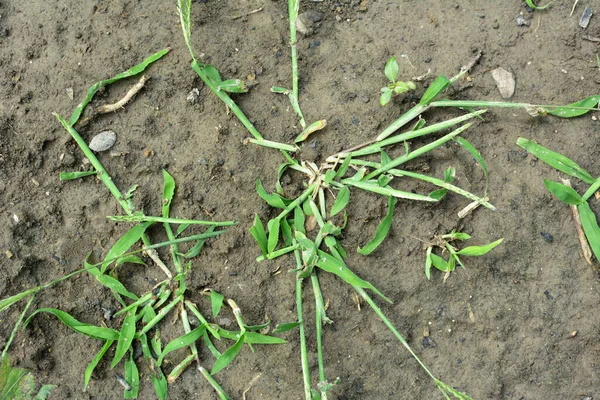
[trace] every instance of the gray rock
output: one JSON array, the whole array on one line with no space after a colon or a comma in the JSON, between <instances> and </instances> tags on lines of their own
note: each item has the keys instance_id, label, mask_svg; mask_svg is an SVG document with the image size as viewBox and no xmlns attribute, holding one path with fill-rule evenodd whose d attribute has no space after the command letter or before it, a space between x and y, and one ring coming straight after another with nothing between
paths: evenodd
<instances>
[{"instance_id":1,"label":"gray rock","mask_svg":"<svg viewBox=\"0 0 600 400\"><path fill-rule=\"evenodd\" d=\"M296 25L297 31L306 36L309 36L314 33L314 29L315 23L320 22L323 18L323 14L319 12L311 10L300 14L296 20Z\"/></svg>"},{"instance_id":2,"label":"gray rock","mask_svg":"<svg viewBox=\"0 0 600 400\"><path fill-rule=\"evenodd\" d=\"M516 22L517 26L530 26L530 21L521 15L519 15L518 17L517 15Z\"/></svg>"},{"instance_id":3,"label":"gray rock","mask_svg":"<svg viewBox=\"0 0 600 400\"><path fill-rule=\"evenodd\" d=\"M579 22L579 26L584 29L586 29L588 25L593 14L593 10L590 6L586 6L581 17Z\"/></svg>"},{"instance_id":4,"label":"gray rock","mask_svg":"<svg viewBox=\"0 0 600 400\"><path fill-rule=\"evenodd\" d=\"M100 152L108 150L113 147L116 141L116 132L109 130L105 130L93 137L89 144L90 149L96 152Z\"/></svg>"},{"instance_id":5,"label":"gray rock","mask_svg":"<svg viewBox=\"0 0 600 400\"><path fill-rule=\"evenodd\" d=\"M493 70L492 69L491 74L496 84L503 99L509 99L513 96L515 89L516 84L513 75L508 71L502 68L497 68Z\"/></svg>"}]
</instances>

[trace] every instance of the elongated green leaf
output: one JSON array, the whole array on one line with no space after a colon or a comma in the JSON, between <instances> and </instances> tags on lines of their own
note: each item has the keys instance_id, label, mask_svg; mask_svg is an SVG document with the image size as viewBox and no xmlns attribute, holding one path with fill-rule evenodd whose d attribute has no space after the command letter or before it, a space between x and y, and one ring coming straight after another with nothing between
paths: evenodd
<instances>
[{"instance_id":1,"label":"elongated green leaf","mask_svg":"<svg viewBox=\"0 0 600 400\"><path fill-rule=\"evenodd\" d=\"M263 256L266 256L268 247L266 246L268 245L267 236L263 225L258 214L255 214L255 218L254 225L250 229L251 234L257 242L262 252Z\"/></svg>"},{"instance_id":2,"label":"elongated green leaf","mask_svg":"<svg viewBox=\"0 0 600 400\"><path fill-rule=\"evenodd\" d=\"M455 141L472 155L482 168L485 176L486 181L484 193L484 199L486 196L489 183L489 174L487 166L480 152L468 141L460 136L455 137Z\"/></svg>"},{"instance_id":3,"label":"elongated green leaf","mask_svg":"<svg viewBox=\"0 0 600 400\"><path fill-rule=\"evenodd\" d=\"M267 249L268 253L272 253L277 246L279 240L280 222L281 221L277 218L268 221L268 228L269 232L268 237L268 244Z\"/></svg>"},{"instance_id":4,"label":"elongated green leaf","mask_svg":"<svg viewBox=\"0 0 600 400\"><path fill-rule=\"evenodd\" d=\"M432 202L436 202L437 200L428 196L413 193L400 190L394 189L388 186L381 187L377 181L370 180L366 181L362 181L351 179L346 179L343 183L349 184L358 188L380 194L397 198L412 200Z\"/></svg>"},{"instance_id":5,"label":"elongated green leaf","mask_svg":"<svg viewBox=\"0 0 600 400\"><path fill-rule=\"evenodd\" d=\"M189 346L197 340L203 335L206 330L206 325L202 324L188 333L173 340L167 344L164 348L157 361L158 366L162 365L165 356L169 353L176 350Z\"/></svg>"},{"instance_id":6,"label":"elongated green leaf","mask_svg":"<svg viewBox=\"0 0 600 400\"><path fill-rule=\"evenodd\" d=\"M319 120L306 127L294 141L294 143L299 143L305 141L313 133L323 129L327 126L327 124L326 120Z\"/></svg>"},{"instance_id":7,"label":"elongated green leaf","mask_svg":"<svg viewBox=\"0 0 600 400\"><path fill-rule=\"evenodd\" d=\"M86 391L93 372L95 368L108 350L112 345L114 341L112 340L107 340L101 349L87 367L85 371L84 380L84 391Z\"/></svg>"},{"instance_id":8,"label":"elongated green leaf","mask_svg":"<svg viewBox=\"0 0 600 400\"><path fill-rule=\"evenodd\" d=\"M384 70L385 75L390 82L394 82L397 80L399 68L396 58L397 57L391 56L386 63Z\"/></svg>"},{"instance_id":9,"label":"elongated green leaf","mask_svg":"<svg viewBox=\"0 0 600 400\"><path fill-rule=\"evenodd\" d=\"M93 325L82 323L67 313L58 309L46 308L41 308L33 312L27 319L24 324L25 327L35 315L42 312L49 313L57 317L68 327L77 332L96 339L109 340L119 340L119 332L113 329L109 328L100 327Z\"/></svg>"},{"instance_id":10,"label":"elongated green leaf","mask_svg":"<svg viewBox=\"0 0 600 400\"><path fill-rule=\"evenodd\" d=\"M183 228L178 229L178 235L186 229L190 225L198 225L221 226L234 226L239 223L235 221L214 221L194 220L175 218L167 218L155 216L137 215L124 215L122 216L107 216L108 219L119 222L154 222L174 224L181 224Z\"/></svg>"},{"instance_id":11,"label":"elongated green leaf","mask_svg":"<svg viewBox=\"0 0 600 400\"><path fill-rule=\"evenodd\" d=\"M216 90L222 90L226 92L235 93L244 93L248 92L248 88L242 80L238 79L228 79L230 80L223 81L216 85Z\"/></svg>"},{"instance_id":12,"label":"elongated green leaf","mask_svg":"<svg viewBox=\"0 0 600 400\"><path fill-rule=\"evenodd\" d=\"M239 352L243 346L244 340L245 340L246 332L244 332L239 338L236 343L221 355L215 362L213 367L211 371L211 375L214 375L220 371L232 362L235 357Z\"/></svg>"},{"instance_id":13,"label":"elongated green leaf","mask_svg":"<svg viewBox=\"0 0 600 400\"><path fill-rule=\"evenodd\" d=\"M391 303L391 301L386 297L370 283L360 278L346 266L344 262L322 251L318 250L318 259L317 266L325 271L336 275L349 284L353 286L357 286L363 288L367 288L372 290L386 301Z\"/></svg>"},{"instance_id":14,"label":"elongated green leaf","mask_svg":"<svg viewBox=\"0 0 600 400\"><path fill-rule=\"evenodd\" d=\"M431 256L432 252L432 247L428 247L426 252L426 256L425 271L426 277L429 281L431 278L430 274L431 272L432 260Z\"/></svg>"},{"instance_id":15,"label":"elongated green leaf","mask_svg":"<svg viewBox=\"0 0 600 400\"><path fill-rule=\"evenodd\" d=\"M277 334L286 332L291 330L297 327L297 326L301 323L297 321L295 322L278 324L274 330L273 329L273 334Z\"/></svg>"},{"instance_id":16,"label":"elongated green leaf","mask_svg":"<svg viewBox=\"0 0 600 400\"><path fill-rule=\"evenodd\" d=\"M388 197L388 212L385 218L381 222L376 231L375 235L371 241L366 245L362 248L358 247L358 252L363 255L367 255L371 253L380 245L387 235L391 226L392 221L393 217L394 208L397 200L393 197Z\"/></svg>"},{"instance_id":17,"label":"elongated green leaf","mask_svg":"<svg viewBox=\"0 0 600 400\"><path fill-rule=\"evenodd\" d=\"M559 117L564 118L571 118L580 116L597 109L597 106L600 100L600 95L595 95L574 103L568 105L557 107L547 108L549 107L540 107L549 114Z\"/></svg>"},{"instance_id":18,"label":"elongated green leaf","mask_svg":"<svg viewBox=\"0 0 600 400\"><path fill-rule=\"evenodd\" d=\"M304 213L301 208L298 206L294 208L294 230L295 230L305 235L306 234L305 227L305 217Z\"/></svg>"},{"instance_id":19,"label":"elongated green leaf","mask_svg":"<svg viewBox=\"0 0 600 400\"><path fill-rule=\"evenodd\" d=\"M419 103L419 105L425 106L432 102L435 98L449 86L453 83L446 77L442 75L437 77L424 94Z\"/></svg>"},{"instance_id":20,"label":"elongated green leaf","mask_svg":"<svg viewBox=\"0 0 600 400\"><path fill-rule=\"evenodd\" d=\"M171 203L174 195L176 185L173 178L167 171L163 169L163 177L164 183L163 187L162 210L162 216L165 218L169 218L170 208Z\"/></svg>"},{"instance_id":21,"label":"elongated green leaf","mask_svg":"<svg viewBox=\"0 0 600 400\"><path fill-rule=\"evenodd\" d=\"M578 210L580 214L580 218L584 232L597 260L600 260L600 229L595 215L586 201L578 205Z\"/></svg>"},{"instance_id":22,"label":"elongated green leaf","mask_svg":"<svg viewBox=\"0 0 600 400\"><path fill-rule=\"evenodd\" d=\"M558 153L552 151L530 140L522 138L517 139L517 145L528 151L530 153L544 162L558 170L570 176L578 178L589 184L593 184L595 180L590 174L573 161L566 157Z\"/></svg>"},{"instance_id":23,"label":"elongated green leaf","mask_svg":"<svg viewBox=\"0 0 600 400\"><path fill-rule=\"evenodd\" d=\"M429 256L429 257L433 266L439 270L443 272L448 272L448 263L442 258L432 253Z\"/></svg>"},{"instance_id":24,"label":"elongated green leaf","mask_svg":"<svg viewBox=\"0 0 600 400\"><path fill-rule=\"evenodd\" d=\"M72 172L62 172L59 174L59 178L61 181L65 181L77 179L88 176L93 175L97 175L98 172L95 170L90 170L92 171Z\"/></svg>"},{"instance_id":25,"label":"elongated green leaf","mask_svg":"<svg viewBox=\"0 0 600 400\"><path fill-rule=\"evenodd\" d=\"M270 88L271 92L281 94L285 94L287 95L290 91L291 90L282 87L274 86Z\"/></svg>"},{"instance_id":26,"label":"elongated green leaf","mask_svg":"<svg viewBox=\"0 0 600 400\"><path fill-rule=\"evenodd\" d=\"M337 197L331 209L330 213L330 217L335 215L339 213L340 211L344 210L348 203L349 202L350 192L349 188L345 185L339 192Z\"/></svg>"},{"instance_id":27,"label":"elongated green leaf","mask_svg":"<svg viewBox=\"0 0 600 400\"><path fill-rule=\"evenodd\" d=\"M282 344L287 343L285 340L280 338L261 334L256 332L245 332L245 342L249 344ZM224 338L233 340L237 340L241 332L239 331L229 331L222 328L217 325L212 325L212 326L220 336Z\"/></svg>"},{"instance_id":28,"label":"elongated green leaf","mask_svg":"<svg viewBox=\"0 0 600 400\"><path fill-rule=\"evenodd\" d=\"M108 275L101 273L99 269L93 266L87 262L87 256L84 262L84 266L89 273L96 278L96 280L102 284L102 285L119 294L134 300L137 300L138 298L135 294L128 291L123 284L116 279Z\"/></svg>"},{"instance_id":29,"label":"elongated green leaf","mask_svg":"<svg viewBox=\"0 0 600 400\"><path fill-rule=\"evenodd\" d=\"M527 5L531 8L534 9L538 9L540 10L545 9L550 6L553 2L554 1L551 1L545 5L543 6L536 6L533 2L533 0L525 0Z\"/></svg>"},{"instance_id":30,"label":"elongated green leaf","mask_svg":"<svg viewBox=\"0 0 600 400\"><path fill-rule=\"evenodd\" d=\"M210 296L211 302L212 316L216 318L219 313L224 301L224 296L220 293L213 290L211 290L211 294Z\"/></svg>"},{"instance_id":31,"label":"elongated green leaf","mask_svg":"<svg viewBox=\"0 0 600 400\"><path fill-rule=\"evenodd\" d=\"M114 265L119 266L125 263L130 263L135 264L146 265L144 261L138 256L134 255L130 255L118 259Z\"/></svg>"},{"instance_id":32,"label":"elongated green leaf","mask_svg":"<svg viewBox=\"0 0 600 400\"><path fill-rule=\"evenodd\" d=\"M293 236L292 229L290 225L290 224L286 218L283 218L280 223L281 231L282 238L286 246L291 246L292 244Z\"/></svg>"},{"instance_id":33,"label":"elongated green leaf","mask_svg":"<svg viewBox=\"0 0 600 400\"><path fill-rule=\"evenodd\" d=\"M459 255L472 256L479 256L485 254L501 243L504 239L502 238L490 243L485 245L479 246L470 246L462 249L455 253Z\"/></svg>"},{"instance_id":34,"label":"elongated green leaf","mask_svg":"<svg viewBox=\"0 0 600 400\"><path fill-rule=\"evenodd\" d=\"M392 162L392 158L384 151L382 149L381 154L381 166L384 166L389 163Z\"/></svg>"},{"instance_id":35,"label":"elongated green leaf","mask_svg":"<svg viewBox=\"0 0 600 400\"><path fill-rule=\"evenodd\" d=\"M264 200L271 206L277 208L285 209L291 200L286 199L276 193L271 194L267 193L262 184L260 180L261 179L257 179L256 190L259 196Z\"/></svg>"},{"instance_id":36,"label":"elongated green leaf","mask_svg":"<svg viewBox=\"0 0 600 400\"><path fill-rule=\"evenodd\" d=\"M342 178L346 173L349 167L352 158L351 156L347 156L344 160L342 164L336 173L335 178Z\"/></svg>"},{"instance_id":37,"label":"elongated green leaf","mask_svg":"<svg viewBox=\"0 0 600 400\"><path fill-rule=\"evenodd\" d=\"M544 184L549 191L553 194L559 199L565 203L572 205L579 205L584 201L580 195L571 187L560 183L544 179Z\"/></svg>"},{"instance_id":38,"label":"elongated green leaf","mask_svg":"<svg viewBox=\"0 0 600 400\"><path fill-rule=\"evenodd\" d=\"M124 390L124 399L137 399L139 390L139 383L140 385L139 376L139 372L137 367L133 358L133 350L125 364L125 379L130 386L130 390Z\"/></svg>"},{"instance_id":39,"label":"elongated green leaf","mask_svg":"<svg viewBox=\"0 0 600 400\"><path fill-rule=\"evenodd\" d=\"M194 246L184 254L182 256L187 259L193 258L200 254L201 251L206 241L206 239L200 239L202 240L198 240ZM215 228L214 226L209 226L204 233L208 234L213 232Z\"/></svg>"},{"instance_id":40,"label":"elongated green leaf","mask_svg":"<svg viewBox=\"0 0 600 400\"><path fill-rule=\"evenodd\" d=\"M109 79L98 82L88 89L86 97L76 108L69 120L69 125L74 126L87 105L99 89L104 86L108 85L122 79L134 76L142 72L151 64L161 58L171 50L168 47L167 49L161 50L147 58L141 63Z\"/></svg>"},{"instance_id":41,"label":"elongated green leaf","mask_svg":"<svg viewBox=\"0 0 600 400\"><path fill-rule=\"evenodd\" d=\"M0 313L14 304L27 297L38 292L42 289L41 287L38 287L31 289L9 297L0 301Z\"/></svg>"},{"instance_id":42,"label":"elongated green leaf","mask_svg":"<svg viewBox=\"0 0 600 400\"><path fill-rule=\"evenodd\" d=\"M139 241L146 230L153 222L146 222L134 226L114 244L106 256L105 261L102 265L100 269L101 273L105 272L107 268L114 259L120 256L129 250L135 243Z\"/></svg>"},{"instance_id":43,"label":"elongated green leaf","mask_svg":"<svg viewBox=\"0 0 600 400\"><path fill-rule=\"evenodd\" d=\"M117 343L117 346L113 360L111 364L111 369L115 367L120 361L129 349L131 348L136 331L136 317L137 307L133 307L130 311L128 311L124 319Z\"/></svg>"},{"instance_id":44,"label":"elongated green leaf","mask_svg":"<svg viewBox=\"0 0 600 400\"><path fill-rule=\"evenodd\" d=\"M217 84L222 81L219 71L212 65L208 64L201 67L200 67L202 70L211 81L215 84Z\"/></svg>"}]
</instances>

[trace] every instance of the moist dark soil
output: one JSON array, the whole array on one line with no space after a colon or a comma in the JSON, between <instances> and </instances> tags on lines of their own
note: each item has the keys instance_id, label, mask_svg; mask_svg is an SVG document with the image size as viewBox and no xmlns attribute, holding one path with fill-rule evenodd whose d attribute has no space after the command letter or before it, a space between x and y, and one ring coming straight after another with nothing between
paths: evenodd
<instances>
[{"instance_id":1,"label":"moist dark soil","mask_svg":"<svg viewBox=\"0 0 600 400\"><path fill-rule=\"evenodd\" d=\"M117 132L116 146L98 157L122 191L139 184L133 201L148 214L160 215L163 168L169 171L178 183L172 214L188 218L239 221L239 225L207 244L188 277L189 296L209 315L211 306L199 291L210 287L239 303L248 324L289 322L296 319L293 256L256 263L260 250L248 232L256 212L264 221L277 213L256 196L255 185L258 178L272 191L283 156L278 151L243 143L250 134L193 72L179 24L176 1L6 1L0 3L0 298L43 284L80 268L88 252L99 260L131 225L105 219L123 212L104 186L92 177L61 183L58 172L88 169L84 156L51 112L68 117L93 83L124 71L165 46L172 51L149 69L147 86L122 111L98 117L79 131L86 140L106 128ZM490 200L498 210L479 209L461 221L456 215L469 201L453 193L437 205L398 201L389 237L367 258L353 251L372 237L387 208L385 198L353 190L348 210L348 225L341 243L349 250L348 266L394 301L380 306L435 375L476 399L600 399L599 272L583 260L570 209L547 192L542 179L560 180L561 175L515 145L518 136L533 139L570 157L593 174L600 174L597 112L568 121L549 116L534 119L521 110L493 109L464 135L485 156L490 172ZM600 23L596 14L585 31L578 26L579 17L592 0L581 0L571 17L572 1L555 1L549 9L532 11L521 1L344 0L302 2L301 12L311 12L311 35L299 35L300 103L308 122L327 118L328 128L313 135L297 157L320 163L329 155L371 139L414 104L436 75L453 76L479 49L484 55L471 72L444 95L449 98L498 101L502 99L489 71L499 66L514 73L517 84L512 101L563 105L599 93L600 73L596 60ZM241 78L253 84L249 93L233 97L266 139L290 143L300 132L287 97L269 92L271 85L292 86L286 1L200 0L192 5L192 40L194 48L226 78ZM331 324L324 327L326 377L342 381L329 393L332 399L442 399L430 378L364 303L358 311L351 287L332 275L320 274ZM123 373L123 364L110 371L111 353L97 368L87 392L83 392L83 373L102 343L72 332L51 315L40 315L17 334L9 352L14 365L32 370L38 381L57 385L50 398L119 399L124 394L114 375ZM287 345L244 347L236 361L215 377L233 398L258 399L303 399L298 331L283 334ZM118 308L115 298L89 275L83 274L41 292L32 306L58 308L85 322L119 327L120 320L104 321L104 309ZM473 236L469 244L482 244L504 237L502 245L483 257L465 259L466 265L443 282L443 274L435 271L430 281L425 278L423 242L458 227ZM457 168L457 185L481 195L486 180L477 162L457 145L448 145L411 164L412 169L440 177L449 165ZM397 97L384 108L379 105L379 89L387 83L382 69L390 56L397 56L403 80L432 71L412 94ZM216 399L215 393L191 367L168 389L172 399ZM150 262L147 267L129 265L119 272L125 283L141 293L162 278L160 270ZM305 299L311 373L318 377L312 294L307 286ZM115 102L134 84L135 78L112 85L96 96L92 105ZM1 314L0 345L4 347L24 302ZM148 370L142 367L140 399L155 398ZM287 196L298 195L303 177L292 174L285 178ZM460 114L459 110L438 110L422 115L429 123ZM164 324L164 342L182 333L169 320ZM166 371L186 356L184 350L172 354ZM199 98L193 105L186 98L197 87ZM209 352L202 349L201 357L211 367ZM164 239L158 230L149 232L154 240ZM581 182L572 182L579 192L586 189ZM598 201L592 199L591 208L600 213ZM520 14L529 25L516 26Z\"/></svg>"}]
</instances>

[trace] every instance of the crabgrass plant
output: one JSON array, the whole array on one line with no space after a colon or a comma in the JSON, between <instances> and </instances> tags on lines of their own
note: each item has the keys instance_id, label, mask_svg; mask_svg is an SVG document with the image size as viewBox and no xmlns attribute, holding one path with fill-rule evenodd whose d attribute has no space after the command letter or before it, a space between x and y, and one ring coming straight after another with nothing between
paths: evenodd
<instances>
[{"instance_id":1,"label":"crabgrass plant","mask_svg":"<svg viewBox=\"0 0 600 400\"><path fill-rule=\"evenodd\" d=\"M451 79L441 75L433 81L415 106L403 114L374 139L328 157L322 165L294 159L289 153L294 151L287 144L264 141L242 112L218 84L222 81L216 67L198 62L191 45L190 18L191 0L178 0L179 11L184 38L192 59L192 68L212 91L227 104L254 137L249 142L281 150L286 160L278 169L275 193L268 193L259 179L256 186L258 194L272 207L280 209L280 213L265 225L257 214L250 232L258 243L262 254L257 261L267 260L293 253L295 260L296 290L298 320L287 327L299 326L301 356L305 399L327 399L327 393L338 380L329 381L324 374L322 340L322 326L332 321L327 317L318 278L317 270L334 274L353 287L375 312L432 379L445 398L470 399L467 395L438 379L421 361L366 290L372 291L384 300L390 302L374 285L354 274L344 261L347 254L339 239L347 218L345 209L349 202L351 190L360 189L387 197L388 213L379 226L372 240L357 251L365 256L372 253L386 237L391 225L394 208L398 199L438 203L450 192L463 196L477 204L493 210L494 206L487 201L488 169L479 151L460 135L472 125L472 121L487 111L473 108L521 108L533 116L549 114L565 118L575 117L587 113L598 104L600 96L594 96L566 106L539 105L524 103L458 100L438 100L441 93L469 71L476 61L465 67ZM451 166L441 179L399 168L405 164L451 141L455 141L473 156L482 168L486 179L484 193L481 197L453 185L454 170ZM292 90L274 86L271 91L287 95L303 130L294 143L300 144L312 133L324 127L324 120L307 126L299 104L296 25L300 4L299 0L288 0L292 73ZM319 379L315 389L312 385L308 363L302 300L303 279L310 279L316 304L315 319ZM298 197L291 199L285 198L280 179L288 169L299 171L306 176L305 189ZM430 108L452 107L469 111L451 119L426 126L426 121L419 117ZM394 60L390 58L383 72L394 87L384 93L384 100L403 89L413 89L411 84L399 85ZM418 180L438 187L426 195L396 188L396 181ZM435 133L444 133L440 137L417 149L411 149L407 141ZM393 159L385 151L396 145L404 145L405 154ZM496 241L475 251L473 255L479 255L500 242ZM412 129L396 134L401 128L418 118ZM453 250L455 263L459 251ZM338 222L343 211L343 223ZM379 155L379 159L373 159L373 155Z\"/></svg>"},{"instance_id":2,"label":"crabgrass plant","mask_svg":"<svg viewBox=\"0 0 600 400\"><path fill-rule=\"evenodd\" d=\"M583 181L585 184L590 185L582 196L569 185L568 181L561 183L545 179L544 184L549 191L561 201L576 208L576 212L573 213L576 219L579 218L584 233L596 259L600 261L600 230L597 219L589 204L589 200L600 188L600 178L595 178L576 163L567 157L559 153L553 151L533 141L523 138L518 138L517 145L521 147L548 165L565 174Z\"/></svg>"},{"instance_id":3,"label":"crabgrass plant","mask_svg":"<svg viewBox=\"0 0 600 400\"><path fill-rule=\"evenodd\" d=\"M124 377L118 376L119 381L124 387L124 399L137 399L140 383L138 366L134 357L134 342L140 341L144 364L149 368L157 397L164 400L167 396L168 385L174 382L190 364L196 362L198 371L216 391L220 399L231 399L213 376L229 365L245 344L275 344L286 343L282 339L257 333L265 326L250 326L245 324L240 309L232 299L227 300L239 326L239 331L229 331L208 320L191 300L186 285L186 276L192 268L192 261L200 252L206 240L223 234L227 228L238 224L233 221L217 222L175 218L169 214L176 187L174 179L168 172L163 170L164 185L161 198L162 212L160 216L149 216L135 209L132 198L137 186L133 186L124 194L116 185L104 167L74 127L99 87L142 72L148 65L165 55L168 49L155 54L140 64L114 78L93 85L82 103L78 105L69 121L56 114L59 121L75 141L93 167L93 171L61 173L60 180L71 180L94 174L107 188L127 215L107 217L113 221L135 224L115 242L102 261L92 264L88 256L84 261L84 267L63 277L0 301L0 312L28 296L29 301L10 338L11 342L36 293L46 288L82 272L89 272L99 284L109 289L122 307L114 316L120 319L120 329L116 329L84 323L62 310L49 308L36 309L25 321L24 327L40 312L53 315L75 332L103 342L102 347L86 368L84 376L84 390L88 387L94 369L109 351L114 352L110 366L111 370L124 362ZM125 263L146 265L141 253L147 254L164 272L166 278L139 295L130 291L118 278L119 267ZM177 313L182 324L182 334L163 345L159 324L171 313ZM202 338L215 360L210 371L200 364L196 341ZM165 375L164 363L170 352L188 347L188 355ZM217 317L225 300L224 295L209 289L205 294L211 298L212 319ZM162 225L168 241L152 244L146 231L154 224ZM169 247L173 271L161 260L155 249ZM212 343L223 339L234 341L223 353ZM194 226L207 227L203 233L188 234ZM194 325L189 318L190 312L198 322ZM143 244L141 248L133 249L140 240ZM7 371L10 366L5 361L2 368ZM184 252L181 246L186 244L190 247Z\"/></svg>"}]
</instances>

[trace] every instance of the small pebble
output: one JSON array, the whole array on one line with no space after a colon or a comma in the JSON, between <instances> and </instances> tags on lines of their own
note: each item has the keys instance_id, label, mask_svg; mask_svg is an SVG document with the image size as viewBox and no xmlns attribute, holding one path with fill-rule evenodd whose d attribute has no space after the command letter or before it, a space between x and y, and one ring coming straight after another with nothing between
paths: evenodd
<instances>
[{"instance_id":1,"label":"small pebble","mask_svg":"<svg viewBox=\"0 0 600 400\"><path fill-rule=\"evenodd\" d=\"M551 243L553 240L553 236L550 234L546 232L540 232L541 236L543 237L546 242Z\"/></svg>"},{"instance_id":2,"label":"small pebble","mask_svg":"<svg viewBox=\"0 0 600 400\"><path fill-rule=\"evenodd\" d=\"M519 15L518 17L517 15L516 22L517 26L530 26L530 21L521 15Z\"/></svg>"},{"instance_id":3,"label":"small pebble","mask_svg":"<svg viewBox=\"0 0 600 400\"><path fill-rule=\"evenodd\" d=\"M433 348L437 346L437 344L430 338L432 337L425 337L422 342L423 347L426 348Z\"/></svg>"},{"instance_id":4,"label":"small pebble","mask_svg":"<svg viewBox=\"0 0 600 400\"><path fill-rule=\"evenodd\" d=\"M493 70L492 69L491 74L501 95L503 99L510 99L514 94L515 89L516 85L515 80L512 73L502 68L497 68Z\"/></svg>"},{"instance_id":5,"label":"small pebble","mask_svg":"<svg viewBox=\"0 0 600 400\"><path fill-rule=\"evenodd\" d=\"M192 104L196 103L200 95L200 92L198 88L193 88L188 94L186 98L187 101L191 104Z\"/></svg>"},{"instance_id":6,"label":"small pebble","mask_svg":"<svg viewBox=\"0 0 600 400\"><path fill-rule=\"evenodd\" d=\"M96 152L100 152L105 151L113 147L116 141L116 133L110 130L106 130L101 132L92 138L91 142L89 144L90 149Z\"/></svg>"}]
</instances>

